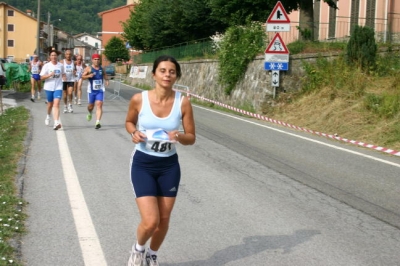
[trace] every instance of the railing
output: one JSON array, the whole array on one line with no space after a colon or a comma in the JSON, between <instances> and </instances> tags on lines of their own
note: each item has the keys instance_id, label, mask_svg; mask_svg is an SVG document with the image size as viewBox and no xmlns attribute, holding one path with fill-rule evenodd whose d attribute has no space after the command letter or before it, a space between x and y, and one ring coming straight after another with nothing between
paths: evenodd
<instances>
[{"instance_id":1,"label":"railing","mask_svg":"<svg viewBox=\"0 0 400 266\"><path fill-rule=\"evenodd\" d=\"M190 42L178 44L176 45L162 48L148 51L137 55L133 56L133 60L136 64L153 62L158 56L163 55L169 55L174 57L178 60L187 59L205 58L203 56L215 54L212 48L212 44L211 39L207 38L206 39L202 39Z\"/></svg>"}]
</instances>

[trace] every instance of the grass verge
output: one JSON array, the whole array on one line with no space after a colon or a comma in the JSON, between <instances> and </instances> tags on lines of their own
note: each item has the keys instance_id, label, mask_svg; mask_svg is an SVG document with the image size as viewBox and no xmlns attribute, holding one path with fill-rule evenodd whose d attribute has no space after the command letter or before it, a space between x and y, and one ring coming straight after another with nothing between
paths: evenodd
<instances>
[{"instance_id":1,"label":"grass verge","mask_svg":"<svg viewBox=\"0 0 400 266\"><path fill-rule=\"evenodd\" d=\"M5 110L4 114L0 116L0 205L0 265L22 265L17 260L17 250L15 244L12 240L17 237L22 235L25 231L24 223L26 216L21 210L25 204L24 200L18 197L19 193L16 184L16 179L18 163L24 152L24 141L27 133L28 127L29 111L23 107L9 108Z\"/></svg>"}]
</instances>

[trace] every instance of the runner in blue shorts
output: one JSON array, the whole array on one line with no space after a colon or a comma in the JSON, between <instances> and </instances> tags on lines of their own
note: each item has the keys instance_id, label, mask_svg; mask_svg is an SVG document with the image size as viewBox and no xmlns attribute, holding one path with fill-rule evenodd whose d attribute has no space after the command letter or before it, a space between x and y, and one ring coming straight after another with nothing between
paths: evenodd
<instances>
[{"instance_id":1,"label":"runner in blue shorts","mask_svg":"<svg viewBox=\"0 0 400 266\"><path fill-rule=\"evenodd\" d=\"M51 113L53 113L54 123L53 129L57 130L61 128L61 125L59 117L60 113L60 103L62 96L62 89L63 79L65 79L65 75L64 68L63 64L58 62L57 58L60 52L54 49L51 49L49 54L50 58L50 62L46 63L43 67L40 73L41 80L46 80L44 87L45 92L46 90L47 102L47 115L44 123L48 126L50 122L51 118Z\"/></svg>"},{"instance_id":2,"label":"runner in blue shorts","mask_svg":"<svg viewBox=\"0 0 400 266\"><path fill-rule=\"evenodd\" d=\"M40 72L42 68L43 64L39 59L37 55L35 53L32 57L32 61L29 63L28 70L31 74L31 101L34 102L35 100L35 85L37 85L37 99L40 100L41 96L41 83Z\"/></svg>"},{"instance_id":3,"label":"runner in blue shorts","mask_svg":"<svg viewBox=\"0 0 400 266\"><path fill-rule=\"evenodd\" d=\"M101 125L100 121L103 113L102 109L104 98L105 86L109 86L109 80L106 73L100 63L100 54L92 54L92 66L86 67L82 75L82 79L89 79L87 93L88 91L88 108L87 121L91 121L92 117L92 112L96 104L96 120L95 129L100 129Z\"/></svg>"},{"instance_id":4,"label":"runner in blue shorts","mask_svg":"<svg viewBox=\"0 0 400 266\"><path fill-rule=\"evenodd\" d=\"M137 229L136 241L132 248L132 252L128 262L128 266L142 266L146 259L147 265L154 266L158 265L157 253L167 233L171 214L179 188L181 174L176 147L178 143L185 145L191 145L195 143L195 127L192 107L190 101L179 92L172 91L172 86L181 75L180 65L172 56L161 56L155 60L152 71L155 82L155 89L136 94L131 98L125 124L127 131L131 134L132 140L136 145L131 158L131 179L136 200L141 217L141 221ZM184 133L178 132L182 121ZM150 239L150 245L146 253L145 245Z\"/></svg>"}]
</instances>

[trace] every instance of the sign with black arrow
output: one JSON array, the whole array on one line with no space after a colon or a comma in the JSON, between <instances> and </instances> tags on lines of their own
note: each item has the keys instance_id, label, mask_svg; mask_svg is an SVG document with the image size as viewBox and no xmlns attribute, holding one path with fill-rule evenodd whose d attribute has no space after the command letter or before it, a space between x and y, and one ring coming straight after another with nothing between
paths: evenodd
<instances>
[{"instance_id":1,"label":"sign with black arrow","mask_svg":"<svg viewBox=\"0 0 400 266\"><path fill-rule=\"evenodd\" d=\"M279 71L275 70L274 70L272 71L271 72L272 76L271 77L271 83L273 87L279 87Z\"/></svg>"}]
</instances>

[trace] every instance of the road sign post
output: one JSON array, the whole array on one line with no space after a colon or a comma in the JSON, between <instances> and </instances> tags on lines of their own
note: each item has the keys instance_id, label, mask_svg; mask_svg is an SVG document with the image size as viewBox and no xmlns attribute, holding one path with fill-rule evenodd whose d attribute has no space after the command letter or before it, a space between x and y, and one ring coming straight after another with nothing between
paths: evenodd
<instances>
[{"instance_id":1,"label":"road sign post","mask_svg":"<svg viewBox=\"0 0 400 266\"><path fill-rule=\"evenodd\" d=\"M286 31L284 32L290 31L290 20L287 13L284 8L280 1L278 1L269 17L268 16L266 30L269 31Z\"/></svg>"},{"instance_id":2,"label":"road sign post","mask_svg":"<svg viewBox=\"0 0 400 266\"><path fill-rule=\"evenodd\" d=\"M290 20L287 13L284 8L280 1L278 1L269 17L268 17L267 21L266 32L270 31L277 32L265 51L264 69L268 71L272 71L271 80L271 84L273 88L273 98L275 98L276 88L279 87L279 71L287 71L289 68L289 52L278 31L283 31L285 32L290 31Z\"/></svg>"}]
</instances>

